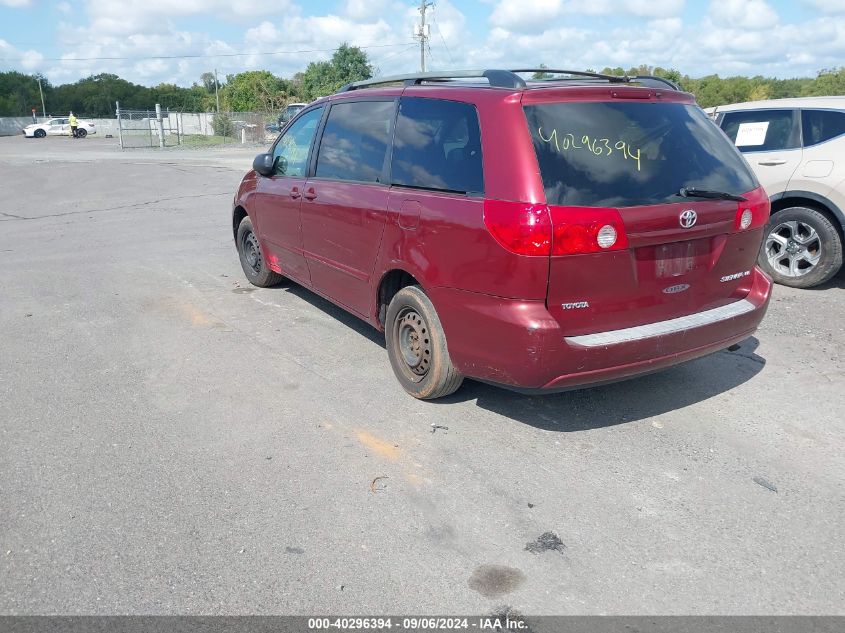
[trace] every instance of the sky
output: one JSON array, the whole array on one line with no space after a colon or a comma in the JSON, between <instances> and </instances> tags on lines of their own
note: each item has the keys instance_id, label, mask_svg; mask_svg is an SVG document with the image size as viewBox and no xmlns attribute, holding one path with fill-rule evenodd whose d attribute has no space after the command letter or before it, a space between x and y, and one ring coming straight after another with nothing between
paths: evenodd
<instances>
[{"instance_id":1,"label":"sky","mask_svg":"<svg viewBox=\"0 0 845 633\"><path fill-rule=\"evenodd\" d=\"M113 73L144 86L167 82L187 86L200 81L201 73L217 69L221 75L263 68L286 78L305 68L309 62L327 58L342 41L364 48L380 75L419 71L419 43L413 39L414 25L419 19L419 2L387 0L0 0L0 69L45 74L53 84L72 82L97 73ZM426 14L430 24L429 69L537 67L577 69L648 65L676 68L695 78L708 74L786 77L815 76L820 69L845 66L845 0L436 0Z\"/></svg>"}]
</instances>

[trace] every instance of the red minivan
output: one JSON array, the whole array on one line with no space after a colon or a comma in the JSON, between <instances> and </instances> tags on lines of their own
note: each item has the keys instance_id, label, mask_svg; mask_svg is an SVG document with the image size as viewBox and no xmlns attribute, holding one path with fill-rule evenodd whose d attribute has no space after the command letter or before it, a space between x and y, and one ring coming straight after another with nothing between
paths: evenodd
<instances>
[{"instance_id":1,"label":"red minivan","mask_svg":"<svg viewBox=\"0 0 845 633\"><path fill-rule=\"evenodd\" d=\"M555 74L552 80L525 81L516 70L402 76L356 83L309 105L288 124L267 154L259 155L240 185L234 203L232 226L243 270L251 283L266 288L288 277L384 331L389 359L400 384L415 398L432 399L453 393L466 377L527 391L559 390L613 381L660 369L729 347L754 333L767 308L772 283L755 264L770 207L768 198L737 150L688 95L665 80L543 70Z\"/></svg>"}]
</instances>

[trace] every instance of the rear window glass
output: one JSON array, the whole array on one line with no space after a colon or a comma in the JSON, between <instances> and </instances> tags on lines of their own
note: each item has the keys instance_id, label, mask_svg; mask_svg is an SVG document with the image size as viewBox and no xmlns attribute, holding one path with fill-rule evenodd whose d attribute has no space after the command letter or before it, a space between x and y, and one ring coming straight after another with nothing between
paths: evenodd
<instances>
[{"instance_id":1,"label":"rear window glass","mask_svg":"<svg viewBox=\"0 0 845 633\"><path fill-rule=\"evenodd\" d=\"M804 146L812 146L826 141L841 135L845 133L845 112L829 110L803 110L802 115Z\"/></svg>"},{"instance_id":2,"label":"rear window glass","mask_svg":"<svg viewBox=\"0 0 845 633\"><path fill-rule=\"evenodd\" d=\"M739 195L757 187L756 181L742 157L710 119L697 106L669 103L586 102L532 105L524 107L540 169L548 205L624 207L681 201L678 192L682 187L715 190Z\"/></svg>"},{"instance_id":3,"label":"rear window glass","mask_svg":"<svg viewBox=\"0 0 845 633\"><path fill-rule=\"evenodd\" d=\"M366 182L380 182L386 157L390 136L390 129L395 109L394 100L388 101L370 101L338 103L331 107L320 144L315 175L321 178Z\"/></svg>"},{"instance_id":4,"label":"rear window glass","mask_svg":"<svg viewBox=\"0 0 845 633\"><path fill-rule=\"evenodd\" d=\"M426 189L450 191L465 193L479 193L483 191L483 173L479 124L475 107L469 104L436 99L420 98L403 98L400 102L400 108L396 126L391 172L393 184Z\"/></svg>"}]
</instances>

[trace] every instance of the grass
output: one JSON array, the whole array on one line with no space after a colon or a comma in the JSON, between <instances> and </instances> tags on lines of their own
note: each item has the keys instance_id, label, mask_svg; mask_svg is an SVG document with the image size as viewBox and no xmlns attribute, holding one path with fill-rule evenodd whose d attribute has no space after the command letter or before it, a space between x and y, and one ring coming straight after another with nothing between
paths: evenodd
<instances>
[{"instance_id":1,"label":"grass","mask_svg":"<svg viewBox=\"0 0 845 633\"><path fill-rule=\"evenodd\" d=\"M215 135L211 136L205 135L184 135L182 138L182 145L190 147L200 147L239 143L240 141L232 137Z\"/></svg>"}]
</instances>

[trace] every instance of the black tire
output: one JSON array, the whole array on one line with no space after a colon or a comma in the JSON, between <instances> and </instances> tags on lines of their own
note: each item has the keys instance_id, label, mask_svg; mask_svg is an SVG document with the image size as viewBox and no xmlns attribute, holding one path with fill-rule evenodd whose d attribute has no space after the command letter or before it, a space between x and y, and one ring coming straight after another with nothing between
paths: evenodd
<instances>
[{"instance_id":1,"label":"black tire","mask_svg":"<svg viewBox=\"0 0 845 633\"><path fill-rule=\"evenodd\" d=\"M415 285L403 288L392 299L387 311L385 330L387 352L394 372L402 387L415 398L427 400L443 397L453 393L462 385L463 377L454 367L449 356L444 332L434 306L421 288Z\"/></svg>"},{"instance_id":2,"label":"black tire","mask_svg":"<svg viewBox=\"0 0 845 633\"><path fill-rule=\"evenodd\" d=\"M32 134L36 138L42 138L46 137L46 131L42 129L38 129Z\"/></svg>"},{"instance_id":3,"label":"black tire","mask_svg":"<svg viewBox=\"0 0 845 633\"><path fill-rule=\"evenodd\" d=\"M283 280L283 276L273 271L268 267L261 250L260 242L254 231L250 218L246 216L240 223L237 232L236 243L241 265L246 277L251 284L262 288L277 285Z\"/></svg>"},{"instance_id":4,"label":"black tire","mask_svg":"<svg viewBox=\"0 0 845 633\"><path fill-rule=\"evenodd\" d=\"M78 128L76 133L76 137L79 138L85 138L87 135L87 131L84 129Z\"/></svg>"},{"instance_id":5,"label":"black tire","mask_svg":"<svg viewBox=\"0 0 845 633\"><path fill-rule=\"evenodd\" d=\"M765 228L763 242L758 260L760 266L776 283L797 288L809 288L822 284L830 279L840 270L843 260L842 240L835 226L822 212L806 207L789 207L772 214Z\"/></svg>"}]
</instances>

